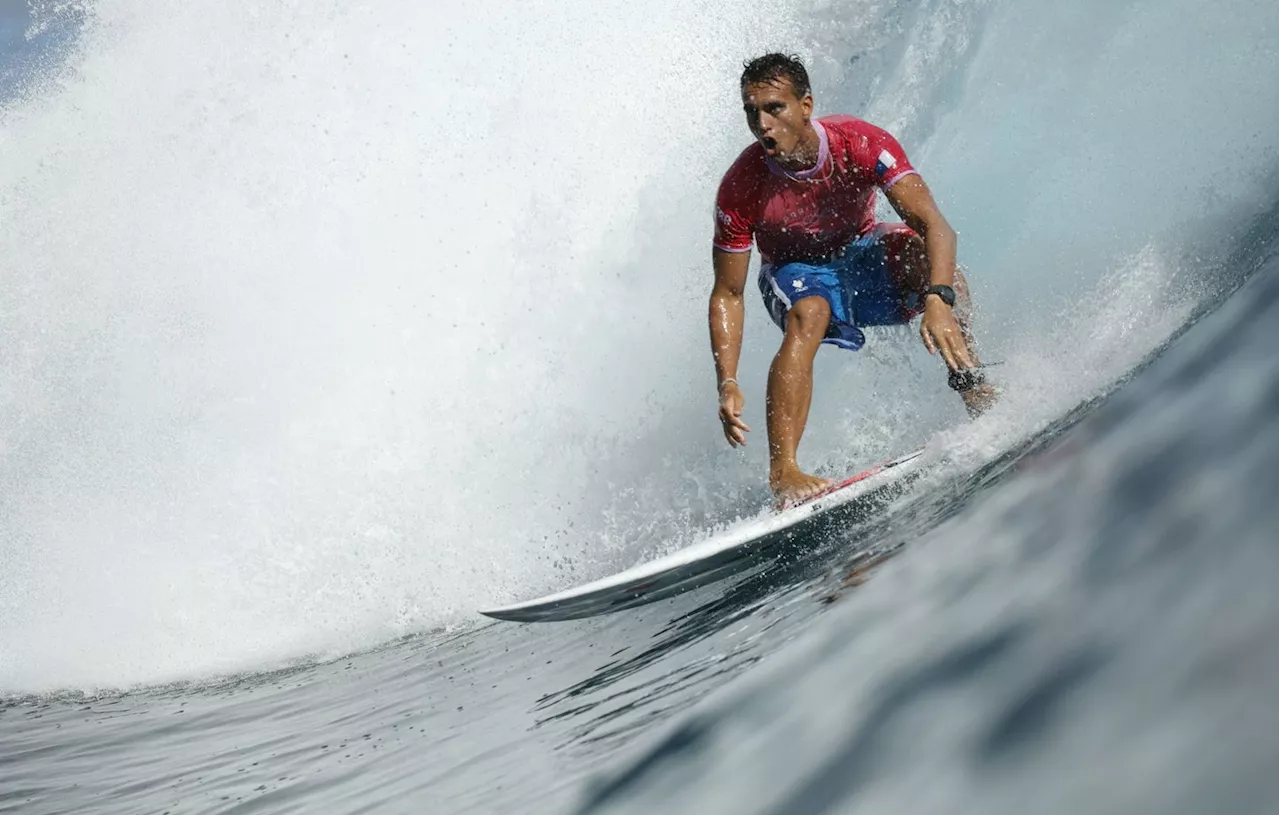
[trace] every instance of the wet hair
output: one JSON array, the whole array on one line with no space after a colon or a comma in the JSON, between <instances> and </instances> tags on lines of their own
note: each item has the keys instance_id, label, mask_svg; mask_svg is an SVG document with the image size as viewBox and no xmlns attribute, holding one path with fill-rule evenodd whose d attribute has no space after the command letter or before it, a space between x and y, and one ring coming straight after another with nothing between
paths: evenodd
<instances>
[{"instance_id":1,"label":"wet hair","mask_svg":"<svg viewBox=\"0 0 1280 815\"><path fill-rule=\"evenodd\" d=\"M811 93L810 82L806 69L798 56L778 53L770 53L745 62L740 84L743 88L751 84L772 84L784 79L789 81L797 98L802 99Z\"/></svg>"}]
</instances>

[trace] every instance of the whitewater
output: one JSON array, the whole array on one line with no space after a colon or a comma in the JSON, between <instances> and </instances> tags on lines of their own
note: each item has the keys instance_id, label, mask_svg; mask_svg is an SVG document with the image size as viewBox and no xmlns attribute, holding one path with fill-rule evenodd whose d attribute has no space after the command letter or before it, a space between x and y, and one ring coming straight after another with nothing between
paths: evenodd
<instances>
[{"instance_id":1,"label":"whitewater","mask_svg":"<svg viewBox=\"0 0 1280 815\"><path fill-rule=\"evenodd\" d=\"M1185 0L1091 0L1059 7L1023 0L715 0L709 3L263 3L244 8L200 0L165 9L132 0L0 6L0 812L489 812L1274 811L1277 707L1277 9L1256 1L1224 10ZM812 74L818 114L851 113L895 132L959 235L959 255L974 290L980 347L1005 395L995 410L972 422L912 330L874 330L863 352L821 351L802 463L836 475L926 445L929 473L882 513L761 572L616 616L544 627L486 623L475 610L560 590L676 550L766 505L764 439L735 452L720 436L706 324L712 196L720 176L749 139L735 86L743 59L777 48L802 55ZM751 298L740 374L750 423L763 433L763 381L780 335Z\"/></svg>"}]
</instances>

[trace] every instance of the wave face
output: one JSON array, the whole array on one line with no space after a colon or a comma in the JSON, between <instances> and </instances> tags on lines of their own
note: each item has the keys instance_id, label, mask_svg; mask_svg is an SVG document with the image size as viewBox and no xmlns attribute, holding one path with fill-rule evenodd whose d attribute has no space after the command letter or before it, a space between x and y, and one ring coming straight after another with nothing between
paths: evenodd
<instances>
[{"instance_id":1,"label":"wave face","mask_svg":"<svg viewBox=\"0 0 1280 815\"><path fill-rule=\"evenodd\" d=\"M1182 0L1115 2L793 0L566 4L259 3L244 9L195 0L164 10L136 0L40 0L21 16L0 9L0 225L0 801L28 812L918 812L1275 812L1277 323L1276 8L1251 1L1226 12ZM1006 393L996 410L971 423L910 330L875 331L862 353L823 353L803 462L836 473L926 442L931 469L886 510L740 578L609 617L545 626L475 625L474 608L557 589L669 550L765 503L763 442L732 452L718 438L705 324L711 190L746 138L734 85L741 58L772 48L798 49L811 66L821 112L852 112L896 130L954 224L980 309L978 332ZM763 378L779 336L753 301L741 372L760 437Z\"/></svg>"},{"instance_id":2,"label":"wave face","mask_svg":"<svg viewBox=\"0 0 1280 815\"><path fill-rule=\"evenodd\" d=\"M1041 435L1044 452L1017 463L1023 471L976 501L926 532L906 515L886 537L911 541L912 552L883 567L771 663L674 725L596 788L580 812L642 813L660 810L778 813L925 811L1021 813L1031 800L1045 813L1265 811L1275 806L1277 593L1271 579L1277 566L1277 304L1275 232L1247 258L1258 272L1227 304L1202 320L1076 427L1062 421ZM934 495L934 510L950 496Z\"/></svg>"},{"instance_id":3,"label":"wave face","mask_svg":"<svg viewBox=\"0 0 1280 815\"><path fill-rule=\"evenodd\" d=\"M597 576L691 540L763 501L764 439L740 456L719 444L705 326L710 201L717 178L747 140L734 85L741 58L776 46L798 49L811 65L820 112L849 111L896 130L960 233L988 358L1002 359L1006 403L970 427L936 368L906 332L878 332L861 357L823 353L805 458L834 471L935 438L961 469L975 467L1105 389L1238 280L1227 259L1276 200L1275 10L1225 15L1193 2L965 3L771 2L510 4L265 4L246 11L198 0L161 14L137 0L103 0L87 7L39 4L28 43L56 42L60 59L40 58L0 104L0 348L0 689L23 691L154 682L278 665L305 654L339 654L404 633L471 623L473 609ZM752 302L742 369L761 438L763 378L778 336Z\"/></svg>"}]
</instances>

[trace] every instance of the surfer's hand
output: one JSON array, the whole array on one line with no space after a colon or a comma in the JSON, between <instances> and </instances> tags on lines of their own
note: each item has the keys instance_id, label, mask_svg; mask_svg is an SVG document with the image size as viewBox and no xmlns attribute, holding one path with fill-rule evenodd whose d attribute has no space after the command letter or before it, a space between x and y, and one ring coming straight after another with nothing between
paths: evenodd
<instances>
[{"instance_id":1,"label":"surfer's hand","mask_svg":"<svg viewBox=\"0 0 1280 815\"><path fill-rule=\"evenodd\" d=\"M924 345L931 354L940 353L948 368L952 371L971 368L976 366L970 355L961 329L952 312L951 308L938 297L926 297L925 311L920 326L920 332Z\"/></svg>"},{"instance_id":2,"label":"surfer's hand","mask_svg":"<svg viewBox=\"0 0 1280 815\"><path fill-rule=\"evenodd\" d=\"M719 417L723 427L724 435L732 447L745 446L746 442L746 434L750 429L741 418L744 400L740 390L735 382L726 382L720 392Z\"/></svg>"}]
</instances>

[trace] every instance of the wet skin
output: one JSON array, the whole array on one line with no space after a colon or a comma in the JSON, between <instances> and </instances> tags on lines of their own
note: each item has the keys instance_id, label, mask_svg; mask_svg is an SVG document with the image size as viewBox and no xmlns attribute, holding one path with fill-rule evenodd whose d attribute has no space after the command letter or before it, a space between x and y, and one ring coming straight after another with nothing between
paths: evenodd
<instances>
[{"instance_id":1,"label":"wet skin","mask_svg":"<svg viewBox=\"0 0 1280 815\"><path fill-rule=\"evenodd\" d=\"M895 183L886 194L898 214L920 237L912 239L905 258L907 290L923 293L932 284L951 285L957 293L954 311L937 296L926 297L920 329L922 341L931 354L940 354L950 371L977 366L969 324L972 309L966 280L955 266L955 233L943 217L922 179L914 174ZM770 456L770 485L781 504L803 500L824 490L831 482L803 471L795 458L811 404L813 359L830 322L830 307L820 296L798 300L788 312L783 342L770 368L766 401L766 418ZM742 419L743 399L736 377L744 315L743 295L750 252L732 253L716 249L712 251L716 279L709 306L712 347L720 389L720 417L725 437L732 447L744 445L750 428ZM774 82L748 84L741 89L748 128L768 155L785 170L800 171L812 168L817 161L819 138L811 123L813 103L811 95L798 96L787 79ZM970 415L977 415L994 401L995 391L984 384L961 394Z\"/></svg>"},{"instance_id":2,"label":"wet skin","mask_svg":"<svg viewBox=\"0 0 1280 815\"><path fill-rule=\"evenodd\" d=\"M749 129L768 155L781 167L794 171L809 170L816 164L819 150L819 138L811 123L813 103L812 96L797 97L789 81L783 80L778 82L749 84L742 88L743 107Z\"/></svg>"}]
</instances>

